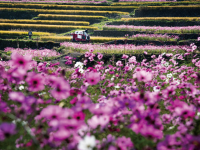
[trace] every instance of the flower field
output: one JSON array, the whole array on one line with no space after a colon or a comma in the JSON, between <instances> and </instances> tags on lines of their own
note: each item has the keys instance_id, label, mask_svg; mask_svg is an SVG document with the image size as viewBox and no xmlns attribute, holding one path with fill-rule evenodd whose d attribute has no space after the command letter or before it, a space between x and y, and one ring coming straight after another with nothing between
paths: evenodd
<instances>
[{"instance_id":1,"label":"flower field","mask_svg":"<svg viewBox=\"0 0 200 150\"><path fill-rule=\"evenodd\" d=\"M134 31L132 30L137 31L147 32L158 33L200 33L200 26L187 26L175 27L171 27L165 26L167 27L157 26L141 26L125 25L117 25L119 26L113 25L107 25L103 27L103 30L112 30L117 31L115 30L124 31Z\"/></svg>"},{"instance_id":2,"label":"flower field","mask_svg":"<svg viewBox=\"0 0 200 150\"><path fill-rule=\"evenodd\" d=\"M128 0L125 2L121 1L121 2L112 3L111 5L116 6L131 6L129 5L137 6L142 6L144 5L148 6L146 5L151 6L163 6L161 5L168 6L185 5L200 4L200 2L198 1L158 1L160 2L149 0L151 1L146 1L140 0L136 1L136 0L134 1Z\"/></svg>"},{"instance_id":3,"label":"flower field","mask_svg":"<svg viewBox=\"0 0 200 150\"><path fill-rule=\"evenodd\" d=\"M177 41L179 37L177 36L172 36L174 37L171 36L159 34L135 34L137 35L133 35L129 37L129 39L134 40L148 40L157 41L155 40L161 41L165 41L163 42L168 41Z\"/></svg>"},{"instance_id":4,"label":"flower field","mask_svg":"<svg viewBox=\"0 0 200 150\"><path fill-rule=\"evenodd\" d=\"M200 16L197 10L200 4L199 0L195 1L173 1L159 0L155 2L151 0L119 0L119 2L105 1L55 1L26 0L18 1L0 0L0 150L200 150L200 33L199 20ZM179 8L184 12L179 12L184 17L175 17ZM146 22L148 26L143 25L142 22ZM153 17L145 17L146 14ZM71 34L75 34L72 40Z\"/></svg>"},{"instance_id":5,"label":"flower field","mask_svg":"<svg viewBox=\"0 0 200 150\"><path fill-rule=\"evenodd\" d=\"M15 49L10 47L6 47L4 51L6 52L17 53L25 57L37 58L52 57L56 57L60 55L58 52L52 50L46 49L41 50L25 49L26 50L22 49Z\"/></svg>"},{"instance_id":6,"label":"flower field","mask_svg":"<svg viewBox=\"0 0 200 150\"><path fill-rule=\"evenodd\" d=\"M169 148L192 149L198 149L199 137L199 107L198 103L199 91L199 72L198 74L199 60L193 54L197 48L194 44L189 47L184 49L184 55L178 54L167 53L156 56L151 54L151 61L146 62L145 58L142 62L138 62L135 56L123 54L120 60L112 61L110 65L106 65L103 61L104 55L101 53L96 53L91 49L85 53L85 58L83 62L77 62L74 66L75 70L70 72L59 68L54 72L50 71L57 66L43 62L38 64L28 56L13 51L7 66L1 65L2 74L1 79L1 104L0 111L1 115L0 132L1 130L0 146L4 148L10 139L15 138L16 140L14 146L20 149L26 148L31 149L76 149L80 150L101 149L156 149L161 150ZM193 56L188 64L180 65L187 58L184 56ZM71 64L73 60L71 56L65 56L66 64ZM85 67L90 62L96 62L93 67Z\"/></svg>"},{"instance_id":7,"label":"flower field","mask_svg":"<svg viewBox=\"0 0 200 150\"><path fill-rule=\"evenodd\" d=\"M199 21L200 17L140 17L138 18L121 18L122 21Z\"/></svg>"},{"instance_id":8,"label":"flower field","mask_svg":"<svg viewBox=\"0 0 200 150\"><path fill-rule=\"evenodd\" d=\"M158 46L146 45L142 45L136 46L132 44L120 45L109 45L103 44L105 45L89 44L81 44L66 42L62 42L64 43L60 43L60 45L65 47L74 51L78 51L83 52L87 51L91 49L94 50L94 53L98 53L99 52L109 54L124 54L122 53L131 54L142 54L140 53L146 51L151 54L156 53L164 53L168 52L173 53L183 53L185 47L188 48L188 46Z\"/></svg>"}]
</instances>

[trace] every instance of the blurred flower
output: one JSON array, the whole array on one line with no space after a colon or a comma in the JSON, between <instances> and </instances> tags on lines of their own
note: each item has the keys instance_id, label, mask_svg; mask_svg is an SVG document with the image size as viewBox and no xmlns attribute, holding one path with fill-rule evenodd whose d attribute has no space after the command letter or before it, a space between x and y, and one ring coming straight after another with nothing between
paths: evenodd
<instances>
[{"instance_id":1,"label":"blurred flower","mask_svg":"<svg viewBox=\"0 0 200 150\"><path fill-rule=\"evenodd\" d=\"M154 86L153 89L155 92L159 92L160 90L160 86Z\"/></svg>"},{"instance_id":2,"label":"blurred flower","mask_svg":"<svg viewBox=\"0 0 200 150\"><path fill-rule=\"evenodd\" d=\"M80 140L78 146L78 150L92 150L96 145L96 141L94 136L87 136L87 135L83 138L85 139Z\"/></svg>"},{"instance_id":3,"label":"blurred flower","mask_svg":"<svg viewBox=\"0 0 200 150\"><path fill-rule=\"evenodd\" d=\"M44 85L45 81L44 83L44 78L41 74L37 74L33 72L30 72L28 75L27 79L26 80L29 86L29 91L31 91L35 92L43 90L45 87Z\"/></svg>"},{"instance_id":4,"label":"blurred flower","mask_svg":"<svg viewBox=\"0 0 200 150\"><path fill-rule=\"evenodd\" d=\"M23 84L22 86L21 84L19 87L19 90L23 90L24 88Z\"/></svg>"},{"instance_id":5,"label":"blurred flower","mask_svg":"<svg viewBox=\"0 0 200 150\"><path fill-rule=\"evenodd\" d=\"M11 56L10 64L12 67L21 68L25 70L27 70L29 67L32 60L32 57L30 56L23 56L16 52L13 52Z\"/></svg>"},{"instance_id":6,"label":"blurred flower","mask_svg":"<svg viewBox=\"0 0 200 150\"><path fill-rule=\"evenodd\" d=\"M152 73L141 70L142 71L140 71L136 73L136 78L137 76L138 81L148 82L152 80L153 76Z\"/></svg>"},{"instance_id":7,"label":"blurred flower","mask_svg":"<svg viewBox=\"0 0 200 150\"><path fill-rule=\"evenodd\" d=\"M94 71L86 73L86 78L87 82L91 85L96 85L100 80L100 73L96 72L92 72Z\"/></svg>"},{"instance_id":8,"label":"blurred flower","mask_svg":"<svg viewBox=\"0 0 200 150\"><path fill-rule=\"evenodd\" d=\"M82 70L83 66L83 63L81 62L76 62L75 66L73 67L77 68L81 68Z\"/></svg>"},{"instance_id":9,"label":"blurred flower","mask_svg":"<svg viewBox=\"0 0 200 150\"><path fill-rule=\"evenodd\" d=\"M169 78L173 77L172 73L168 74L167 73L167 78Z\"/></svg>"},{"instance_id":10,"label":"blurred flower","mask_svg":"<svg viewBox=\"0 0 200 150\"><path fill-rule=\"evenodd\" d=\"M0 124L0 140L3 140L9 137L14 134L16 134L16 125L12 123L11 123L4 122Z\"/></svg>"}]
</instances>

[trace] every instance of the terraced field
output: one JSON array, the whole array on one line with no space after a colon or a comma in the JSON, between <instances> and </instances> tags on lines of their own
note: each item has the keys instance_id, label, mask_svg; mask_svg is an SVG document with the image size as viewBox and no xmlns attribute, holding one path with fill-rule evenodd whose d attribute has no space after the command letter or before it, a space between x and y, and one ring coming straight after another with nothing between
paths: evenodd
<instances>
[{"instance_id":1,"label":"terraced field","mask_svg":"<svg viewBox=\"0 0 200 150\"><path fill-rule=\"evenodd\" d=\"M136 3L113 3L110 5L105 6L95 5L75 5L45 4L33 3L29 4L21 3L7 3L1 2L0 5L0 30L10 31L15 30L12 34L5 32L1 32L1 37L11 38L16 38L16 31L28 31L30 29L37 32L44 32L55 33L53 37L44 37L40 36L41 41L48 41L61 42L70 40L69 34L75 30L81 30L88 29L92 37L90 42L107 42L110 40L123 40L127 32L132 36L132 35L137 33L130 33L133 31L138 31L138 34L146 34L143 32L150 32L142 29L140 30L134 30L132 25L137 26L148 25L153 26L157 25L158 26L168 25L169 26L174 25L182 26L191 25L189 26L199 25L199 2L163 2L158 3L152 2L140 3L134 2ZM147 39L152 40L152 38L147 38L148 34L144 39L140 37L145 35L136 35L141 38L125 37L128 39L133 40L138 40L138 39L146 41ZM181 17L174 17L173 15L177 15L176 11L180 11L189 14L189 17L184 15L183 13ZM161 34L168 33L173 34L177 33L176 29L169 32L166 30L162 30ZM195 34L199 33L199 30L193 30ZM153 17L146 17L147 14ZM190 32L184 30L183 34L184 33ZM34 35L33 38L35 38L39 35ZM97 36L100 36L98 40L96 40ZM195 13L191 14L193 9ZM119 27L123 25L127 27ZM169 12L170 8L170 14L165 12ZM63 37L64 34L67 37ZM153 40L156 40L155 36ZM168 14L170 16L165 16ZM23 36L18 37L22 38ZM117 38L113 38L117 36Z\"/></svg>"},{"instance_id":2,"label":"terraced field","mask_svg":"<svg viewBox=\"0 0 200 150\"><path fill-rule=\"evenodd\" d=\"M104 22L112 19L113 18L121 18L120 16L129 15L129 12L132 12L138 6L127 6L123 7L119 6L103 6L95 5L97 6L83 5L67 5L45 4L38 4L34 3L30 4L20 3L5 3L1 2L0 5L0 30L5 30L0 33L2 38L3 37L9 38L9 40L17 37L16 33L22 31L24 32L30 30L37 32L49 32L49 34L54 33L54 37L43 37L40 34L40 40L42 41L47 40L56 42L65 41L63 40L69 41L70 39L69 34L71 30L83 30L88 29L91 34L94 30L98 30L98 23ZM117 39L121 38L107 38L103 39L101 36L97 41L96 37L92 37L90 42L106 42L110 40ZM32 39L36 39L37 36L34 34ZM22 39L23 36L19 36L18 38ZM13 34L9 33L14 30ZM23 35L20 32L19 35ZM67 37L63 37L64 34ZM23 37L26 39L28 37ZM123 37L120 39L124 39Z\"/></svg>"}]
</instances>

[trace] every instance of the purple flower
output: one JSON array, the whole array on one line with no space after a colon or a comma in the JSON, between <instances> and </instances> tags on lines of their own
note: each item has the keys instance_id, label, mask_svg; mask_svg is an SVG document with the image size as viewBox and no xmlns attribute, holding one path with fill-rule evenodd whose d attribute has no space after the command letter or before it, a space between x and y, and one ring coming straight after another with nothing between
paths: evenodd
<instances>
[{"instance_id":1,"label":"purple flower","mask_svg":"<svg viewBox=\"0 0 200 150\"><path fill-rule=\"evenodd\" d=\"M52 87L55 88L49 92L51 93L51 94L55 99L60 100L68 98L70 95L70 87L69 83L62 78L60 77L61 78L57 78L57 80Z\"/></svg>"},{"instance_id":2,"label":"purple flower","mask_svg":"<svg viewBox=\"0 0 200 150\"><path fill-rule=\"evenodd\" d=\"M11 136L11 135L16 134L16 125L11 123L3 122L0 126L0 140L3 140Z\"/></svg>"}]
</instances>

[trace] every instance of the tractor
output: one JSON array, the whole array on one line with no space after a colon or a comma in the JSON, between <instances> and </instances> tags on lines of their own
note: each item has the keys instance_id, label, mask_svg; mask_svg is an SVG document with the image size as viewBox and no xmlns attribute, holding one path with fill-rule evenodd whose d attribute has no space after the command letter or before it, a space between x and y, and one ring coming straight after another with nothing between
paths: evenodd
<instances>
[{"instance_id":1,"label":"tractor","mask_svg":"<svg viewBox=\"0 0 200 150\"><path fill-rule=\"evenodd\" d=\"M87 29L85 30L75 31L75 32L71 34L71 38L73 42L90 42L90 37L88 33L86 32L88 32Z\"/></svg>"}]
</instances>

